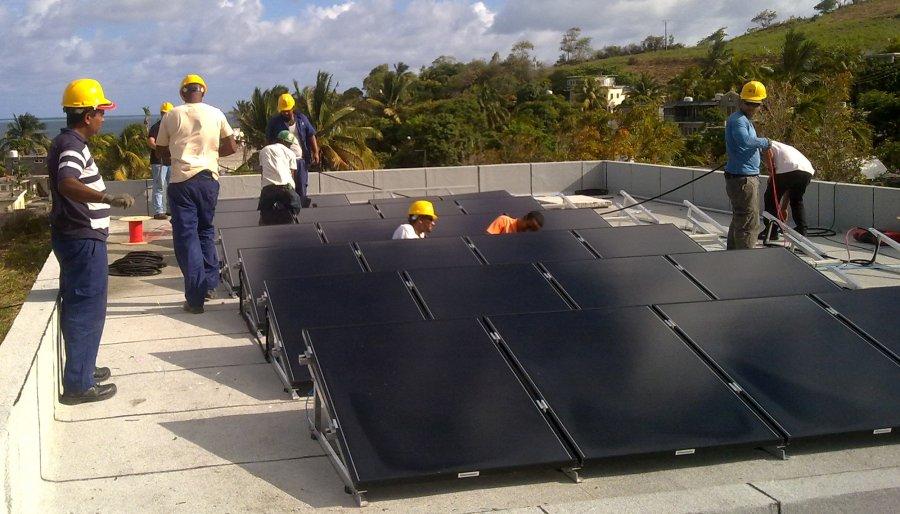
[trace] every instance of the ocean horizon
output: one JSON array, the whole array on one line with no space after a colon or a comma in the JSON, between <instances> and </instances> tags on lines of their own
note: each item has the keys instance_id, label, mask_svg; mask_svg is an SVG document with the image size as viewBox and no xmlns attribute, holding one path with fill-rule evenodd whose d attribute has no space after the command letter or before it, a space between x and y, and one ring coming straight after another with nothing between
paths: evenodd
<instances>
[{"instance_id":1,"label":"ocean horizon","mask_svg":"<svg viewBox=\"0 0 900 514\"><path fill-rule=\"evenodd\" d=\"M105 133L120 134L128 125L135 124L143 124L144 120L144 115L106 115L104 123L101 133ZM48 137L53 138L58 134L60 130L66 126L66 119L63 117L47 117L38 119L46 125L45 133ZM7 131L7 125L14 120L10 118L8 119L0 119L0 138L4 137ZM226 117L234 129L238 125L232 113L226 112ZM151 117L150 123L151 125L159 119L159 115L156 114Z\"/></svg>"}]
</instances>

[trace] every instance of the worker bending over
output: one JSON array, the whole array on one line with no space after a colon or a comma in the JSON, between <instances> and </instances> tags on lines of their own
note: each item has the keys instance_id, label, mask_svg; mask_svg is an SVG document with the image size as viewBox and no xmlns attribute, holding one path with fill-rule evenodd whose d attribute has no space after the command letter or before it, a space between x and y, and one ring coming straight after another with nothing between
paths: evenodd
<instances>
[{"instance_id":1,"label":"worker bending over","mask_svg":"<svg viewBox=\"0 0 900 514\"><path fill-rule=\"evenodd\" d=\"M538 211L531 211L521 218L513 218L504 214L499 216L491 223L487 229L487 233L495 235L522 232L537 232L544 226L544 217L542 213Z\"/></svg>"},{"instance_id":2,"label":"worker bending over","mask_svg":"<svg viewBox=\"0 0 900 514\"><path fill-rule=\"evenodd\" d=\"M301 210L301 199L296 190L293 175L297 168L298 159L291 147L296 144L296 138L287 130L283 130L276 137L277 142L266 146L259 152L259 160L262 170L261 176L262 188L258 208L260 212L260 225L288 224L293 222L293 217Z\"/></svg>"},{"instance_id":3,"label":"worker bending over","mask_svg":"<svg viewBox=\"0 0 900 514\"><path fill-rule=\"evenodd\" d=\"M202 102L208 86L199 75L187 75L181 83L180 94L185 104L175 107L164 116L156 141L157 149L164 162L171 162L168 192L175 256L184 278L185 296L184 311L196 314L202 313L205 300L212 297L212 293L219 283L219 263L215 243L214 215L219 192L218 173L218 158L230 155L238 151L232 129L222 111Z\"/></svg>"},{"instance_id":4,"label":"worker bending over","mask_svg":"<svg viewBox=\"0 0 900 514\"><path fill-rule=\"evenodd\" d=\"M399 225L393 234L392 239L416 239L425 238L434 228L438 217L435 212L433 204L429 201L421 200L412 203L408 210L408 223Z\"/></svg>"},{"instance_id":5,"label":"worker bending over","mask_svg":"<svg viewBox=\"0 0 900 514\"><path fill-rule=\"evenodd\" d=\"M764 85L756 81L751 81L744 85L741 92L740 108L727 119L725 134L727 161L725 168L726 193L732 206L732 218L727 237L727 250L753 248L758 227L759 211L759 194L760 152L769 149L770 143L768 139L758 137L752 120L767 95Z\"/></svg>"},{"instance_id":6,"label":"worker bending over","mask_svg":"<svg viewBox=\"0 0 900 514\"><path fill-rule=\"evenodd\" d=\"M765 211L781 219L783 219L776 210L776 205L780 205L781 200L784 196L788 197L796 231L805 236L807 232L807 226L803 201L803 196L815 173L811 162L797 149L789 145L772 140L769 152L771 166L768 184L764 199ZM758 236L760 240L764 240L769 228L770 221L764 220L766 227ZM778 240L779 229L777 225L772 228L771 240ZM777 203L775 197L776 192L779 197Z\"/></svg>"}]
</instances>

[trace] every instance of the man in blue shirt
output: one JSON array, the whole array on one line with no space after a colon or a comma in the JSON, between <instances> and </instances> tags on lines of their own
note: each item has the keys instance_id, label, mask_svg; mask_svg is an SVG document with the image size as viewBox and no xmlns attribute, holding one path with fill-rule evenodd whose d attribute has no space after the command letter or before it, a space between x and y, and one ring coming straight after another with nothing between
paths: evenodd
<instances>
[{"instance_id":1,"label":"man in blue shirt","mask_svg":"<svg viewBox=\"0 0 900 514\"><path fill-rule=\"evenodd\" d=\"M754 248L760 215L759 196L760 152L769 150L770 144L768 139L758 137L752 120L767 95L764 85L756 81L750 81L742 87L740 109L727 119L725 133L727 160L725 170L726 192L732 207L733 214L727 237L727 250Z\"/></svg>"},{"instance_id":2,"label":"man in blue shirt","mask_svg":"<svg viewBox=\"0 0 900 514\"><path fill-rule=\"evenodd\" d=\"M302 207L308 207L310 202L307 196L308 172L311 165L319 163L319 149L316 136L316 129L307 117L298 110L294 110L295 101L292 95L284 92L278 99L278 114L272 117L267 124L266 136L267 144L275 144L279 133L285 130L289 131L297 140L297 144L292 148L297 156L297 170L295 178L296 191L300 194Z\"/></svg>"}]
</instances>

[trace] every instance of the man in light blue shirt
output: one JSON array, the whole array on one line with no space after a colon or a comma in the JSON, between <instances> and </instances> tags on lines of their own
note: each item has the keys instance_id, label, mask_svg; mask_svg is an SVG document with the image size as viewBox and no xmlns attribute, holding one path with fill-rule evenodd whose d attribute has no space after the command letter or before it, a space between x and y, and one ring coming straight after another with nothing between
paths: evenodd
<instances>
[{"instance_id":1,"label":"man in light blue shirt","mask_svg":"<svg viewBox=\"0 0 900 514\"><path fill-rule=\"evenodd\" d=\"M727 250L754 248L760 215L759 195L760 151L768 151L770 144L769 139L757 137L752 120L767 95L764 85L756 81L750 81L742 88L740 109L728 118L725 132L727 159L725 170L726 192L732 207L733 214L727 237Z\"/></svg>"}]
</instances>

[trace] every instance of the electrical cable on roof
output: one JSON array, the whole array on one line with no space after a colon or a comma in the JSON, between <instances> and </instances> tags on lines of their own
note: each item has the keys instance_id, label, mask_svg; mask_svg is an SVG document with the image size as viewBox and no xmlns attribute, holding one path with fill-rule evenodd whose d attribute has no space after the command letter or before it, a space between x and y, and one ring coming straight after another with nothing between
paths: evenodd
<instances>
[{"instance_id":1,"label":"electrical cable on roof","mask_svg":"<svg viewBox=\"0 0 900 514\"><path fill-rule=\"evenodd\" d=\"M123 257L118 259L109 265L109 274L115 276L149 276L161 274L161 269L166 266L162 253L151 251L136 251L130 252Z\"/></svg>"},{"instance_id":2,"label":"electrical cable on roof","mask_svg":"<svg viewBox=\"0 0 900 514\"><path fill-rule=\"evenodd\" d=\"M626 210L648 202L656 200L668 194L678 190L713 173L722 169L726 165L724 164L710 170L702 175L687 182L653 197L641 201L615 210L602 212L601 215L606 215Z\"/></svg>"}]
</instances>

